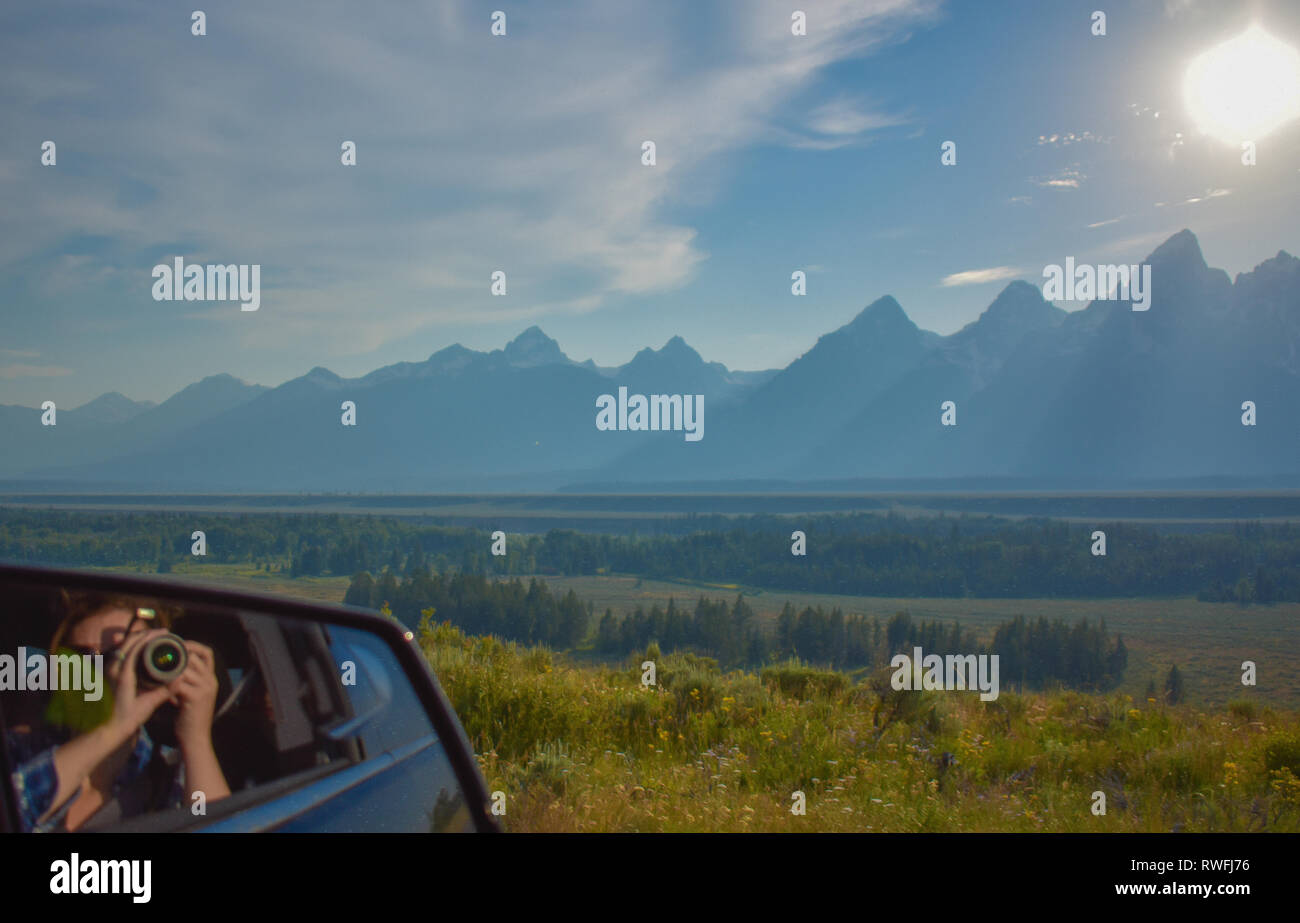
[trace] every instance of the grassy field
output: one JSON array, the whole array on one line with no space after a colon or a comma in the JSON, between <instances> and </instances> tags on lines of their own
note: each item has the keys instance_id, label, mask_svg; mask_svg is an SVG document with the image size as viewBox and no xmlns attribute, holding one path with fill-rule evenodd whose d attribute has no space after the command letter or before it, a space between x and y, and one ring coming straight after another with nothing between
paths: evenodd
<instances>
[{"instance_id":1,"label":"grassy field","mask_svg":"<svg viewBox=\"0 0 1300 923\"><path fill-rule=\"evenodd\" d=\"M724 674L708 659L649 651L616 666L466 635L448 624L427 620L419 639L471 740L491 790L506 793L505 828L516 831L1300 831L1299 606L1248 607L1175 600L982 600L861 598L744 591L763 619L774 618L786 601L886 617L903 608L917 618L955 618L979 632L1015 615L1099 618L1123 632L1131 654L1125 687L1102 696L1071 692L1016 694L1005 687L994 703L962 692L894 692L883 674L856 678L794 664ZM548 578L557 590L573 589L601 610L738 593L742 588L603 578ZM290 578L245 567L184 563L172 577L327 601L341 601L348 578ZM1143 696L1142 688L1174 661L1185 671L1190 703L1172 707ZM1260 686L1240 687L1240 660L1258 661ZM657 685L644 687L639 666L644 657L657 662ZM801 792L806 813L791 813Z\"/></svg>"},{"instance_id":2,"label":"grassy field","mask_svg":"<svg viewBox=\"0 0 1300 923\"><path fill-rule=\"evenodd\" d=\"M152 568L117 567L91 568L115 572L142 573L154 578L203 583L234 590L267 593L331 603L341 603L351 581L349 577L304 577L292 578L285 574L258 571L253 565L193 563L188 561L179 563L170 574L155 574Z\"/></svg>"},{"instance_id":3,"label":"grassy field","mask_svg":"<svg viewBox=\"0 0 1300 923\"><path fill-rule=\"evenodd\" d=\"M1151 679L1159 689L1170 666L1176 664L1184 674L1189 702L1216 707L1242 697L1277 707L1300 710L1300 603L1242 607L1231 603L1204 603L1191 598L1090 600L1012 599L884 598L768 591L723 584L688 584L608 575L604 577L545 577L560 594L572 588L582 600L591 601L598 615L608 607L618 614L658 603L665 606L670 596L690 604L702 593L710 597L732 597L742 591L760 619L771 623L787 601L800 609L807 606L841 607L846 614L873 615L884 620L899 611L907 611L916 619L953 619L986 639L996 625L1021 614L1031 617L1104 620L1110 630L1122 633L1131 658L1120 692L1142 699ZM180 563L171 576L223 586L340 603L350 582L349 577L290 577L255 570L252 566ZM1257 663L1257 686L1249 689L1241 685L1241 663L1247 659Z\"/></svg>"},{"instance_id":4,"label":"grassy field","mask_svg":"<svg viewBox=\"0 0 1300 923\"><path fill-rule=\"evenodd\" d=\"M843 676L790 665L755 673L720 673L709 662L686 655L644 654L658 664L657 685L642 686L638 655L621 669L576 665L548 651L465 636L450 625L427 622L419 638L473 743L490 790L505 793L504 828L513 831L1188 831L1300 831L1300 721L1296 714L1242 703L1209 713L1192 706L1169 707L1125 695L1093 696L1070 693L1019 696L1008 692L989 704L967 693L894 692L882 675L854 685Z\"/></svg>"}]
</instances>

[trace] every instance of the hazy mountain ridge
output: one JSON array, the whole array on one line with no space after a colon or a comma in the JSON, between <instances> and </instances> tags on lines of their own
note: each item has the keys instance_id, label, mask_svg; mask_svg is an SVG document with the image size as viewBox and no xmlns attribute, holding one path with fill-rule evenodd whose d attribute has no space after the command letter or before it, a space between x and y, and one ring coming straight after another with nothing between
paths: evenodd
<instances>
[{"instance_id":1,"label":"hazy mountain ridge","mask_svg":"<svg viewBox=\"0 0 1300 923\"><path fill-rule=\"evenodd\" d=\"M215 375L152 407L111 393L59 416L59 427L39 427L39 410L0 406L0 424L9 432L35 426L34 438L11 441L0 460L0 476L52 477L155 488L218 490L303 490L550 489L571 483L685 483L872 478L1059 478L1063 482L1300 474L1300 427L1289 405L1300 391L1300 261L1283 251L1233 279L1206 264L1194 235L1182 230L1151 253L1152 293L1149 311L1133 311L1129 302L1099 300L1068 314L1044 300L1038 288L1021 280L1008 284L976 320L947 337L919 329L890 295L879 298L782 370L740 373L704 359L679 336L612 369L573 360L536 325L500 349L481 353L456 343L419 362L400 362L351 380L320 367L271 390ZM705 394L704 439L688 443L677 433L596 431L595 398L622 385L634 393ZM1259 426L1241 426L1241 402L1256 402ZM340 403L355 401L358 426L342 427ZM955 401L957 426L940 426L940 404Z\"/></svg>"},{"instance_id":2,"label":"hazy mountain ridge","mask_svg":"<svg viewBox=\"0 0 1300 923\"><path fill-rule=\"evenodd\" d=\"M594 430L595 396L625 385L634 390L705 393L712 409L737 400L772 373L732 372L720 363L706 362L680 337L672 337L660 350L644 349L625 365L613 369L572 361L538 327L530 327L500 350L481 352L456 344L437 351L423 362L400 362L350 380L320 366L275 388L240 384L240 397L201 405L193 400L195 389L210 392L236 379L218 375L185 389L158 407L150 425L116 431L106 440L103 426L76 411L61 412L56 427L40 427L38 410L0 406L0 422L40 430L27 452L7 452L0 460L0 476L142 485L172 489L259 489L268 484L284 489L350 484L356 489L418 489L429 483L457 486L541 481L555 487L573 475L573 459L589 458L593 469L627 448ZM352 400L358 405L356 429L341 426L341 401ZM558 439L557 429L572 435ZM171 412L184 403L184 414Z\"/></svg>"}]
</instances>

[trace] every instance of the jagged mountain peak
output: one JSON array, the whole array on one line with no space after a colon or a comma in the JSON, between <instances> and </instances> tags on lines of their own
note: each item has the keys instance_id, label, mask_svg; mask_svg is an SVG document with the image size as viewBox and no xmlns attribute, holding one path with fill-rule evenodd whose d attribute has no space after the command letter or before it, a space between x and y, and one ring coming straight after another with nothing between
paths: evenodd
<instances>
[{"instance_id":1,"label":"jagged mountain peak","mask_svg":"<svg viewBox=\"0 0 1300 923\"><path fill-rule=\"evenodd\" d=\"M512 366L526 367L556 363L568 363L568 359L555 340L546 335L537 325L532 325L508 343L504 349L505 358Z\"/></svg>"},{"instance_id":2,"label":"jagged mountain peak","mask_svg":"<svg viewBox=\"0 0 1300 923\"><path fill-rule=\"evenodd\" d=\"M316 366L303 376L301 380L312 383L324 385L335 385L341 383L343 380L339 375L328 369L321 366Z\"/></svg>"},{"instance_id":3,"label":"jagged mountain peak","mask_svg":"<svg viewBox=\"0 0 1300 923\"><path fill-rule=\"evenodd\" d=\"M133 401L117 391L110 391L76 408L77 412L104 423L121 423L155 406L154 402L142 401Z\"/></svg>"},{"instance_id":4,"label":"jagged mountain peak","mask_svg":"<svg viewBox=\"0 0 1300 923\"><path fill-rule=\"evenodd\" d=\"M849 326L893 324L903 323L912 324L906 313L896 299L891 295L885 295L868 305L851 321Z\"/></svg>"},{"instance_id":5,"label":"jagged mountain peak","mask_svg":"<svg viewBox=\"0 0 1300 923\"><path fill-rule=\"evenodd\" d=\"M1171 236L1151 253L1145 262L1176 266L1180 268L1204 270L1208 268L1196 236L1188 229L1183 229Z\"/></svg>"},{"instance_id":6,"label":"jagged mountain peak","mask_svg":"<svg viewBox=\"0 0 1300 923\"><path fill-rule=\"evenodd\" d=\"M698 352L693 348L679 335L674 335L658 350L651 347L646 347L638 351L627 366L639 365L654 360L682 361L703 364L704 361Z\"/></svg>"},{"instance_id":7,"label":"jagged mountain peak","mask_svg":"<svg viewBox=\"0 0 1300 923\"><path fill-rule=\"evenodd\" d=\"M1053 326L1065 317L1065 312L1044 299L1040 290L1033 285L1022 280L1017 280L1008 284L978 318L953 335L954 339L960 340L972 337L1018 338L1030 330Z\"/></svg>"}]
</instances>

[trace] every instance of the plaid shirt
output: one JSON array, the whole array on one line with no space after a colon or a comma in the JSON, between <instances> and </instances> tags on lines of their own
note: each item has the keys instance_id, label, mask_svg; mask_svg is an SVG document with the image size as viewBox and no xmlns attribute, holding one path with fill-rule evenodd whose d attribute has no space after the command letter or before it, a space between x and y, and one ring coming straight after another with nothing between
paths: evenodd
<instances>
[{"instance_id":1,"label":"plaid shirt","mask_svg":"<svg viewBox=\"0 0 1300 923\"><path fill-rule=\"evenodd\" d=\"M18 805L21 825L24 832L43 832L62 831L69 808L80 795L80 788L43 822L38 820L50 809L58 787L58 778L54 760L55 749L72 738L74 732L46 725L29 732L10 731L6 733L6 741L12 761L16 768L11 774ZM165 746L156 747L146 730L141 726L134 747L122 771L115 781L111 797L117 799L127 787L142 780L157 752L158 758L172 764L177 754L173 749ZM184 767L177 761L173 769L166 807L181 807L185 802Z\"/></svg>"}]
</instances>

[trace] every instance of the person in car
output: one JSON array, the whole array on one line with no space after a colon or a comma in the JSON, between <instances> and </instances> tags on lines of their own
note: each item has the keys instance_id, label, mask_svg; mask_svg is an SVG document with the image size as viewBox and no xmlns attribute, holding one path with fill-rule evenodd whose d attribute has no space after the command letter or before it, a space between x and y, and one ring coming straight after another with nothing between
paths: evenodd
<instances>
[{"instance_id":1,"label":"person in car","mask_svg":"<svg viewBox=\"0 0 1300 923\"><path fill-rule=\"evenodd\" d=\"M48 650L103 655L108 689L97 709L72 698L52 701L44 722L11 730L7 736L21 825L25 831L76 830L88 825L99 826L141 813L192 804L197 791L210 803L231 794L212 745L212 723L218 685L211 648L186 639L188 662L183 674L168 685L151 687L139 680L136 663L143 644L165 633L170 622L164 611L139 599L102 593L64 595L64 615ZM174 729L176 748L156 743L145 728L146 721L166 702L176 706Z\"/></svg>"}]
</instances>

